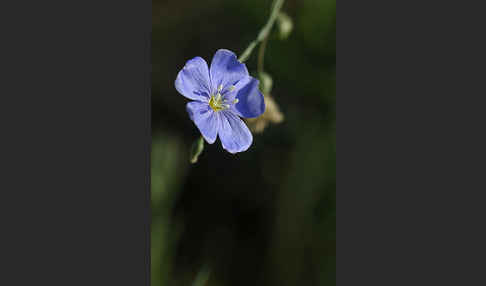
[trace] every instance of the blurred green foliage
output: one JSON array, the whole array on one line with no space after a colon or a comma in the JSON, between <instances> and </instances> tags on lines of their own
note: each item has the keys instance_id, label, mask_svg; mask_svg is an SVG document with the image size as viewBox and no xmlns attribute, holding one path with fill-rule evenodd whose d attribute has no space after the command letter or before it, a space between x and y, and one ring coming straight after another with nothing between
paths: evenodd
<instances>
[{"instance_id":1,"label":"blurred green foliage","mask_svg":"<svg viewBox=\"0 0 486 286\"><path fill-rule=\"evenodd\" d=\"M152 61L152 125L153 131L152 154L152 253L152 285L192 285L196 277L203 277L201 271L209 268L207 285L335 285L335 189L336 185L335 106L335 10L335 0L287 0L282 10L293 19L293 31L286 40L281 40L276 28L269 39L265 56L265 70L273 79L272 93L285 117L285 121L277 125L271 125L261 134L254 134L254 143L247 152L232 155L223 150L218 139L212 146L207 144L197 164L189 164L189 148L199 134L185 111L186 99L177 93L173 85L177 73L191 57L201 56L209 62L217 49L226 48L240 54L255 37L268 18L271 1L257 0L239 1L217 0L197 1L153 0ZM256 50L247 62L250 72L256 76Z\"/></svg>"}]
</instances>

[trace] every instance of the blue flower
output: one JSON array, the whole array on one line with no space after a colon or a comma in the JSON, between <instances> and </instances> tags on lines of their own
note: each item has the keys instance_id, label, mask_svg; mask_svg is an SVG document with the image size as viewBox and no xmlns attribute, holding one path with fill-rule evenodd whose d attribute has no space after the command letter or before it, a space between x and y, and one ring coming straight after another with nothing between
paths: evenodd
<instances>
[{"instance_id":1,"label":"blue flower","mask_svg":"<svg viewBox=\"0 0 486 286\"><path fill-rule=\"evenodd\" d=\"M247 118L257 117L263 113L265 109L264 97L258 89L259 81L250 76L244 63L239 62L235 54L228 50L220 49L215 53L209 69L205 60L200 57L193 58L187 62L183 69L179 72L175 82L175 86L178 92L187 98L193 100L185 106L191 119L198 128L205 140L210 144L214 143L218 134L224 149L231 153L246 151L252 143L252 134L240 117Z\"/></svg>"}]
</instances>

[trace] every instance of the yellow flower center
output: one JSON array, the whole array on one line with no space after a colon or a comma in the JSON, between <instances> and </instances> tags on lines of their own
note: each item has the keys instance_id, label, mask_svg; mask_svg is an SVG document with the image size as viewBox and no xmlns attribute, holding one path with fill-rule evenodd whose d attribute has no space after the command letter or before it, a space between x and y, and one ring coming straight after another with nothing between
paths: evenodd
<instances>
[{"instance_id":1,"label":"yellow flower center","mask_svg":"<svg viewBox=\"0 0 486 286\"><path fill-rule=\"evenodd\" d=\"M220 85L216 94L217 95L211 95L209 102L209 106L215 111L219 111L227 109L231 106L228 104L227 100L222 97L221 92L224 86ZM232 85L229 90L231 92L236 88ZM238 99L235 99L232 103L232 104L236 104L238 101Z\"/></svg>"},{"instance_id":2,"label":"yellow flower center","mask_svg":"<svg viewBox=\"0 0 486 286\"><path fill-rule=\"evenodd\" d=\"M229 107L226 103L225 105L224 102L220 93L219 93L215 95L211 95L209 102L210 107L215 111L219 111L227 109Z\"/></svg>"}]
</instances>

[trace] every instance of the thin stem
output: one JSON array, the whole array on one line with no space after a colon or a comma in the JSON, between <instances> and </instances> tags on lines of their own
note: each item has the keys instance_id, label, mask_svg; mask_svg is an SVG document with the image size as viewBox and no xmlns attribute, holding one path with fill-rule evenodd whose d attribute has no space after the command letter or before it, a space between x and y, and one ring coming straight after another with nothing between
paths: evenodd
<instances>
[{"instance_id":1,"label":"thin stem","mask_svg":"<svg viewBox=\"0 0 486 286\"><path fill-rule=\"evenodd\" d=\"M242 53L239 59L240 62L244 62L248 59L256 45L268 37L269 33L271 30L280 10L283 6L284 0L274 0L274 4L268 21L265 26L263 26L258 35L256 39L250 43L246 50Z\"/></svg>"},{"instance_id":2,"label":"thin stem","mask_svg":"<svg viewBox=\"0 0 486 286\"><path fill-rule=\"evenodd\" d=\"M265 51L267 44L269 36L267 35L261 44L259 50L257 68L259 73L262 73L264 70L264 59Z\"/></svg>"}]
</instances>

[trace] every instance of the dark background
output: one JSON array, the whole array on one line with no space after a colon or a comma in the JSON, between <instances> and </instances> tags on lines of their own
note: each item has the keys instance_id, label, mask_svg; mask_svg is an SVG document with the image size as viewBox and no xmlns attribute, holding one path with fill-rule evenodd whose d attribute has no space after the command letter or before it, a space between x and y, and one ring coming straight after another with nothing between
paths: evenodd
<instances>
[{"instance_id":1,"label":"dark background","mask_svg":"<svg viewBox=\"0 0 486 286\"><path fill-rule=\"evenodd\" d=\"M203 280L201 273L210 273L206 285L335 285L336 223L335 210L336 168L335 119L336 5L334 0L287 0L282 10L292 17L295 29L287 40L279 40L275 29L270 36L265 56L265 69L274 79L272 94L285 117L284 123L268 126L262 134L254 134L254 143L247 152L232 155L222 149L219 139L212 145L207 144L197 164L189 164L189 146L200 134L186 113L185 104L189 101L175 91L174 79L187 60L199 55L209 63L216 50L222 48L229 49L240 55L266 22L270 11L271 1L225 1L221 0L201 1L171 1L153 0L152 61L152 208L151 267L152 285L190 285L196 280ZM246 63L251 74L256 74L257 48Z\"/></svg>"}]
</instances>

